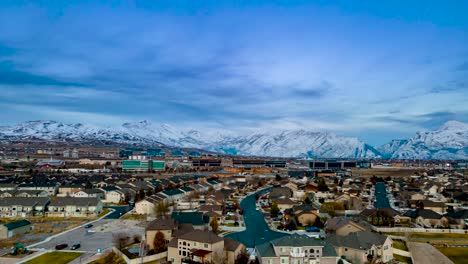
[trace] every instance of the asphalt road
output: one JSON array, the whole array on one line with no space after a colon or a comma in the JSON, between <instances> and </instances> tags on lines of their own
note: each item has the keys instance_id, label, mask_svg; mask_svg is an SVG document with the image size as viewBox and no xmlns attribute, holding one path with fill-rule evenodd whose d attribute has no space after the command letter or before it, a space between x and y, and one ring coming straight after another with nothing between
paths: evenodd
<instances>
[{"instance_id":1,"label":"asphalt road","mask_svg":"<svg viewBox=\"0 0 468 264\"><path fill-rule=\"evenodd\" d=\"M105 219L117 219L124 215L126 213L131 210L131 207L129 206L104 206L104 208L107 208L114 209L114 212L113 212L105 217Z\"/></svg>"},{"instance_id":2,"label":"asphalt road","mask_svg":"<svg viewBox=\"0 0 468 264\"><path fill-rule=\"evenodd\" d=\"M241 207L244 212L244 218L246 229L245 231L234 233L226 236L229 237L244 244L249 248L252 248L256 246L281 237L287 236L289 234L278 232L271 230L265 221L264 217L261 212L257 211L256 208L255 194L251 194L242 200ZM260 196L268 190L264 190L257 192Z\"/></svg>"},{"instance_id":3,"label":"asphalt road","mask_svg":"<svg viewBox=\"0 0 468 264\"><path fill-rule=\"evenodd\" d=\"M107 219L103 219L93 224L93 227L88 229L81 227L75 230L63 234L54 238L49 241L34 246L35 249L39 249L54 250L57 244L68 244L69 247L64 250L69 250L72 244L79 242L81 246L77 251L92 253L96 253L99 248L103 250L112 247L113 243L113 234L120 232L125 232L130 237L142 234L142 229L135 228L130 226L122 226L123 222L121 220Z\"/></svg>"},{"instance_id":4,"label":"asphalt road","mask_svg":"<svg viewBox=\"0 0 468 264\"><path fill-rule=\"evenodd\" d=\"M391 208L390 203L387 197L386 185L382 182L377 182L375 185L375 196L376 200L374 203L374 207L379 208Z\"/></svg>"}]
</instances>

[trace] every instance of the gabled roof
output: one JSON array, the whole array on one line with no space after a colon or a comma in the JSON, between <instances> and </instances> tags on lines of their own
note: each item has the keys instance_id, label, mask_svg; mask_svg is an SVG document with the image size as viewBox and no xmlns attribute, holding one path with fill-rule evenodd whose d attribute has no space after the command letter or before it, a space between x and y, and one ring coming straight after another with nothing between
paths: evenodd
<instances>
[{"instance_id":1,"label":"gabled roof","mask_svg":"<svg viewBox=\"0 0 468 264\"><path fill-rule=\"evenodd\" d=\"M353 225L359 228L363 231L367 229L367 226L362 225L344 217L335 217L331 219L329 219L326 223L326 229L331 231L335 231L349 224Z\"/></svg>"},{"instance_id":2,"label":"gabled roof","mask_svg":"<svg viewBox=\"0 0 468 264\"><path fill-rule=\"evenodd\" d=\"M93 197L78 198L76 197L57 197L53 200L52 200L49 206L66 206L70 205L79 206L95 206L99 204L99 198Z\"/></svg>"},{"instance_id":3,"label":"gabled roof","mask_svg":"<svg viewBox=\"0 0 468 264\"><path fill-rule=\"evenodd\" d=\"M178 195L183 194L185 193L178 189L172 189L170 190L166 190L162 191L165 195L170 196Z\"/></svg>"},{"instance_id":4,"label":"gabled roof","mask_svg":"<svg viewBox=\"0 0 468 264\"><path fill-rule=\"evenodd\" d=\"M179 236L179 239L201 242L202 243L207 243L211 244L223 241L223 238L220 237L214 233L210 231L195 230L193 231Z\"/></svg>"},{"instance_id":5,"label":"gabled roof","mask_svg":"<svg viewBox=\"0 0 468 264\"><path fill-rule=\"evenodd\" d=\"M27 206L44 205L51 200L47 197L6 197L0 199L0 206Z\"/></svg>"},{"instance_id":6,"label":"gabled roof","mask_svg":"<svg viewBox=\"0 0 468 264\"><path fill-rule=\"evenodd\" d=\"M276 239L264 244L257 246L256 249L260 256L261 257L276 257L275 250L274 252L274 247L322 247L323 256L337 256L336 252L334 248L328 241L320 239L310 237L303 235L293 234L293 235L280 238Z\"/></svg>"},{"instance_id":7,"label":"gabled roof","mask_svg":"<svg viewBox=\"0 0 468 264\"><path fill-rule=\"evenodd\" d=\"M468 219L468 210L466 209L462 209L455 211L446 213L445 216L455 219Z\"/></svg>"},{"instance_id":8,"label":"gabled roof","mask_svg":"<svg viewBox=\"0 0 468 264\"><path fill-rule=\"evenodd\" d=\"M110 186L112 185L108 186L105 186L101 187L101 189L107 192L110 191L118 190L118 188L114 186Z\"/></svg>"},{"instance_id":9,"label":"gabled roof","mask_svg":"<svg viewBox=\"0 0 468 264\"><path fill-rule=\"evenodd\" d=\"M366 250L371 249L373 245L380 246L384 244L387 238L387 235L382 235L368 231L362 231L356 232L351 233L346 236L342 236L332 235L326 239L335 246L340 247L347 247L362 250Z\"/></svg>"},{"instance_id":10,"label":"gabled roof","mask_svg":"<svg viewBox=\"0 0 468 264\"><path fill-rule=\"evenodd\" d=\"M3 224L8 230L12 230L17 228L29 225L31 225L31 222L27 220L23 219L21 220L20 220Z\"/></svg>"},{"instance_id":11,"label":"gabled roof","mask_svg":"<svg viewBox=\"0 0 468 264\"><path fill-rule=\"evenodd\" d=\"M243 245L243 244L228 237L225 237L224 240L224 246L225 250L229 251L233 251L237 250L239 246Z\"/></svg>"},{"instance_id":12,"label":"gabled roof","mask_svg":"<svg viewBox=\"0 0 468 264\"><path fill-rule=\"evenodd\" d=\"M150 222L147 228L147 230L173 230L175 227L176 226L174 220L170 219L157 219Z\"/></svg>"},{"instance_id":13,"label":"gabled roof","mask_svg":"<svg viewBox=\"0 0 468 264\"><path fill-rule=\"evenodd\" d=\"M417 208L419 209L411 210L405 212L404 216L406 216L414 219L418 217L421 217L425 219L441 219L442 217L443 216L431 210L427 209L421 209Z\"/></svg>"},{"instance_id":14,"label":"gabled roof","mask_svg":"<svg viewBox=\"0 0 468 264\"><path fill-rule=\"evenodd\" d=\"M359 214L362 216L367 217L375 215L380 216L394 217L398 215L401 215L401 213L391 208L373 208L369 209L365 209Z\"/></svg>"},{"instance_id":15,"label":"gabled roof","mask_svg":"<svg viewBox=\"0 0 468 264\"><path fill-rule=\"evenodd\" d=\"M171 216L177 223L182 224L191 224L195 226L206 225L209 221L209 217L205 217L202 212L185 212L175 211L174 213L173 211Z\"/></svg>"}]
</instances>

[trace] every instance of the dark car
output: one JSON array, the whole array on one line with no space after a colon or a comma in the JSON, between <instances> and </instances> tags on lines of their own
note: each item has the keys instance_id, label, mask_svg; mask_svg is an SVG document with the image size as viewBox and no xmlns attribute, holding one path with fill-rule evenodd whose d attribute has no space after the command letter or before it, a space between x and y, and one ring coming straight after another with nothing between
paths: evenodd
<instances>
[{"instance_id":1,"label":"dark car","mask_svg":"<svg viewBox=\"0 0 468 264\"><path fill-rule=\"evenodd\" d=\"M75 250L81 247L80 243L76 243L72 245L70 249Z\"/></svg>"},{"instance_id":2,"label":"dark car","mask_svg":"<svg viewBox=\"0 0 468 264\"><path fill-rule=\"evenodd\" d=\"M315 227L308 227L307 229L306 227L306 232L320 232L321 230L319 228Z\"/></svg>"},{"instance_id":3,"label":"dark car","mask_svg":"<svg viewBox=\"0 0 468 264\"><path fill-rule=\"evenodd\" d=\"M94 226L91 224L87 224L83 227L88 228L90 228Z\"/></svg>"},{"instance_id":4,"label":"dark car","mask_svg":"<svg viewBox=\"0 0 468 264\"><path fill-rule=\"evenodd\" d=\"M55 246L55 249L58 250L64 249L68 247L68 244L59 244Z\"/></svg>"}]
</instances>

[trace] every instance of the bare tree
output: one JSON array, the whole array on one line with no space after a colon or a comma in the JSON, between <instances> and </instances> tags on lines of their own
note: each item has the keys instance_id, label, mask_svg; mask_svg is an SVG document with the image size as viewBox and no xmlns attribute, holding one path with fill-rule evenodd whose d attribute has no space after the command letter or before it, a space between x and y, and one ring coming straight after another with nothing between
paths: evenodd
<instances>
[{"instance_id":1,"label":"bare tree","mask_svg":"<svg viewBox=\"0 0 468 264\"><path fill-rule=\"evenodd\" d=\"M159 201L154 207L154 213L155 213L157 217L163 217L168 215L169 211L169 204L165 201Z\"/></svg>"},{"instance_id":2,"label":"bare tree","mask_svg":"<svg viewBox=\"0 0 468 264\"><path fill-rule=\"evenodd\" d=\"M130 237L126 234L122 232L118 232L120 233L113 233L113 242L114 246L115 246L120 250L124 247L129 243Z\"/></svg>"}]
</instances>

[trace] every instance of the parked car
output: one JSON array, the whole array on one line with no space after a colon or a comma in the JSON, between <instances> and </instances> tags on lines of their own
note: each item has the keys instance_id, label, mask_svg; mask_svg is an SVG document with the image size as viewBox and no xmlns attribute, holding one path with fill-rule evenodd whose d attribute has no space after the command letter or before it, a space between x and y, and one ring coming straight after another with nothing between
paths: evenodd
<instances>
[{"instance_id":1,"label":"parked car","mask_svg":"<svg viewBox=\"0 0 468 264\"><path fill-rule=\"evenodd\" d=\"M83 227L88 228L90 228L94 226L91 224L87 224Z\"/></svg>"},{"instance_id":2,"label":"parked car","mask_svg":"<svg viewBox=\"0 0 468 264\"><path fill-rule=\"evenodd\" d=\"M307 229L306 227L306 232L320 232L321 230L319 228L315 227L308 227Z\"/></svg>"},{"instance_id":3,"label":"parked car","mask_svg":"<svg viewBox=\"0 0 468 264\"><path fill-rule=\"evenodd\" d=\"M59 244L55 246L55 249L58 250L64 249L68 247L68 244Z\"/></svg>"},{"instance_id":4,"label":"parked car","mask_svg":"<svg viewBox=\"0 0 468 264\"><path fill-rule=\"evenodd\" d=\"M81 247L80 243L76 243L72 245L70 249L75 250Z\"/></svg>"}]
</instances>

